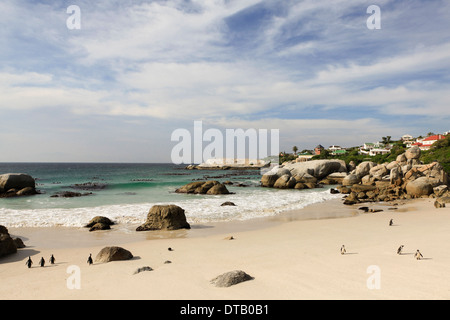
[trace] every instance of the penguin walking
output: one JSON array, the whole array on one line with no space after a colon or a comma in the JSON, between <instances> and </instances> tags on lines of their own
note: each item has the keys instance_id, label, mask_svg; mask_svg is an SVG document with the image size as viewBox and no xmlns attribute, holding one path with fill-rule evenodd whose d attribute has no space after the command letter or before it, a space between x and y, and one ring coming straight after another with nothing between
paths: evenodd
<instances>
[{"instance_id":1,"label":"penguin walking","mask_svg":"<svg viewBox=\"0 0 450 320\"><path fill-rule=\"evenodd\" d=\"M87 260L87 262L89 265L93 264L93 262L91 254L90 254Z\"/></svg>"},{"instance_id":2,"label":"penguin walking","mask_svg":"<svg viewBox=\"0 0 450 320\"><path fill-rule=\"evenodd\" d=\"M423 257L423 255L419 252L421 251L417 250L414 256L417 260L421 260Z\"/></svg>"},{"instance_id":3,"label":"penguin walking","mask_svg":"<svg viewBox=\"0 0 450 320\"><path fill-rule=\"evenodd\" d=\"M343 256L346 252L345 246L343 245L342 244L340 251Z\"/></svg>"},{"instance_id":4,"label":"penguin walking","mask_svg":"<svg viewBox=\"0 0 450 320\"><path fill-rule=\"evenodd\" d=\"M390 219L389 226L392 226L393 224L393 219Z\"/></svg>"},{"instance_id":5,"label":"penguin walking","mask_svg":"<svg viewBox=\"0 0 450 320\"><path fill-rule=\"evenodd\" d=\"M55 259L53 255L54 254L52 254L49 260L51 264L54 264L55 263Z\"/></svg>"},{"instance_id":6,"label":"penguin walking","mask_svg":"<svg viewBox=\"0 0 450 320\"><path fill-rule=\"evenodd\" d=\"M404 245L401 245L397 250L397 254L400 254L398 255L402 254L402 252Z\"/></svg>"},{"instance_id":7,"label":"penguin walking","mask_svg":"<svg viewBox=\"0 0 450 320\"><path fill-rule=\"evenodd\" d=\"M33 263L30 256L29 256L28 260L26 262L27 267L30 268L31 268L31 267Z\"/></svg>"},{"instance_id":8,"label":"penguin walking","mask_svg":"<svg viewBox=\"0 0 450 320\"><path fill-rule=\"evenodd\" d=\"M39 263L41 267L44 267L45 265L45 261L43 257L42 256Z\"/></svg>"}]
</instances>

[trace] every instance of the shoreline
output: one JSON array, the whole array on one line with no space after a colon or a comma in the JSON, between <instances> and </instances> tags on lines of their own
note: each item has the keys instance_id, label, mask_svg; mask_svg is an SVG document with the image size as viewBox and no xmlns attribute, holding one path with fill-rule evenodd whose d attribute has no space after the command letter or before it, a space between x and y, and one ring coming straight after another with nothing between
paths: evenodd
<instances>
[{"instance_id":1,"label":"shoreline","mask_svg":"<svg viewBox=\"0 0 450 320\"><path fill-rule=\"evenodd\" d=\"M274 219L265 219L259 223L237 224L227 230L226 226L193 227L187 234L174 232L170 237L159 237L152 233L152 239L145 239L145 234L139 234L140 239L113 232L91 233L87 230L75 230L78 235L89 239L72 247L60 248L48 248L41 246L31 238L25 241L26 247L14 254L0 259L2 278L1 299L91 299L212 300L225 299L229 300L366 299L450 299L450 293L447 285L450 281L447 271L450 260L450 208L435 209L431 199L419 199L403 201L397 205L384 203L366 204L372 208L382 207L383 212L361 213L358 206L346 206L338 199L308 206L300 210L307 214L301 217L293 212L282 214ZM132 252L134 256L132 260L86 265L86 259L90 252L93 257L106 245L119 245ZM216 288L209 281L221 273L240 269L250 274L255 279L227 288ZM71 266L79 267L81 274L81 289L69 289L67 283L70 276L66 269ZM368 288L369 269L372 265L381 269L381 289ZM40 268L36 265L42 255L46 260L51 254L55 255L57 263ZM154 270L134 275L133 271L143 266L149 266ZM57 233L74 241L73 234L61 228ZM36 264L28 270L24 264L29 255ZM420 249L424 257L421 261L414 260L415 249ZM29 233L30 237L47 236L52 240L51 229L43 235ZM400 244L405 245L404 254L399 255L395 252ZM327 210L333 217L322 218L320 210ZM20 228L11 228L10 233L20 237ZM346 244L347 254L341 255L338 248ZM387 226L390 218L394 220L394 226ZM226 236L233 236L234 240L226 240Z\"/></svg>"}]
</instances>

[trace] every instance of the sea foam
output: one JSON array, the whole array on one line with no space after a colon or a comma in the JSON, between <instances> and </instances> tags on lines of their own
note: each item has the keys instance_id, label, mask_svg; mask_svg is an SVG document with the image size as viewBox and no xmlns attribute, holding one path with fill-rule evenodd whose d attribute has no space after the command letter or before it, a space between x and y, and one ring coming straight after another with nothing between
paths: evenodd
<instances>
[{"instance_id":1,"label":"sea foam","mask_svg":"<svg viewBox=\"0 0 450 320\"><path fill-rule=\"evenodd\" d=\"M9 227L52 227L56 226L73 227L82 227L95 216L105 216L120 224L139 224L146 220L147 213L154 204L176 204L184 209L188 222L192 224L247 220L256 218L274 216L284 211L304 208L309 205L341 197L341 195L331 194L328 189L298 190L285 190L261 188L239 188L239 192L229 195L206 196L194 195L187 196L177 201L163 202L150 202L135 204L121 204L74 208L52 208L24 209L0 208L0 224ZM232 201L237 206L220 206L225 201Z\"/></svg>"}]
</instances>

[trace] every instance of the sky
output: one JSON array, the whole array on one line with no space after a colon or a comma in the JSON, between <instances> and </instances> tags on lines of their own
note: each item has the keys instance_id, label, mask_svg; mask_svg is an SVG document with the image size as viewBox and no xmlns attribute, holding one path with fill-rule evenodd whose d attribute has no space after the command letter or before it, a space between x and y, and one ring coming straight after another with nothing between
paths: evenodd
<instances>
[{"instance_id":1,"label":"sky","mask_svg":"<svg viewBox=\"0 0 450 320\"><path fill-rule=\"evenodd\" d=\"M450 2L435 0L326 1L322 0L107 0L72 0L66 1L34 0L1 0L0 5L0 120L2 131L0 142L0 162L171 162L171 151L177 143L171 140L172 133L180 127L193 132L194 121L202 121L204 128L231 129L279 129L280 151L311 149L317 145L350 147L381 140L384 135L398 140L403 134L425 135L429 132L440 133L450 130ZM380 29L368 28L367 21L373 15L366 9L373 4L380 8ZM80 15L67 9L77 5Z\"/></svg>"}]
</instances>

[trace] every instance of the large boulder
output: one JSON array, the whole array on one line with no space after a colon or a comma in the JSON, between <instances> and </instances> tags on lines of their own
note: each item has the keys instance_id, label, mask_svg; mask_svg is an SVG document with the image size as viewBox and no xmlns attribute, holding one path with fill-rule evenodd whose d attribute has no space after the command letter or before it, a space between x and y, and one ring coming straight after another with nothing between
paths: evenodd
<instances>
[{"instance_id":1,"label":"large boulder","mask_svg":"<svg viewBox=\"0 0 450 320\"><path fill-rule=\"evenodd\" d=\"M96 262L99 262L104 263L112 261L129 260L133 258L133 256L131 252L121 247L113 246L109 247L104 247L97 255L95 259Z\"/></svg>"},{"instance_id":2,"label":"large boulder","mask_svg":"<svg viewBox=\"0 0 450 320\"><path fill-rule=\"evenodd\" d=\"M276 180L276 181L273 186L275 188L279 188L283 189L290 188L294 188L296 184L297 183L295 179L288 174L285 174Z\"/></svg>"},{"instance_id":3,"label":"large boulder","mask_svg":"<svg viewBox=\"0 0 450 320\"><path fill-rule=\"evenodd\" d=\"M0 257L11 254L17 252L17 247L15 241L10 236L6 227L0 225Z\"/></svg>"},{"instance_id":4,"label":"large boulder","mask_svg":"<svg viewBox=\"0 0 450 320\"><path fill-rule=\"evenodd\" d=\"M418 146L414 146L410 148L405 152L405 156L407 160L412 159L419 159L421 154L421 151L419 147Z\"/></svg>"},{"instance_id":5,"label":"large boulder","mask_svg":"<svg viewBox=\"0 0 450 320\"><path fill-rule=\"evenodd\" d=\"M228 190L225 185L217 181L199 181L195 182L189 183L175 190L176 193L200 194L231 194Z\"/></svg>"},{"instance_id":6,"label":"large boulder","mask_svg":"<svg viewBox=\"0 0 450 320\"><path fill-rule=\"evenodd\" d=\"M0 193L5 193L9 190L14 189L18 191L26 188L30 188L35 191L35 179L28 174L20 173L8 173L0 175Z\"/></svg>"},{"instance_id":7,"label":"large boulder","mask_svg":"<svg viewBox=\"0 0 450 320\"><path fill-rule=\"evenodd\" d=\"M382 164L381 165L377 165L371 168L369 171L370 174L375 177L380 178L383 176L387 175L389 172L387 168L386 169L386 165Z\"/></svg>"},{"instance_id":8,"label":"large boulder","mask_svg":"<svg viewBox=\"0 0 450 320\"><path fill-rule=\"evenodd\" d=\"M348 174L342 181L342 185L345 186L351 186L355 184L357 184L361 181L360 178L356 177L358 176L354 174Z\"/></svg>"},{"instance_id":9,"label":"large boulder","mask_svg":"<svg viewBox=\"0 0 450 320\"><path fill-rule=\"evenodd\" d=\"M429 195L434 192L433 191L433 184L428 177L420 177L416 179L407 183L406 188L406 193L412 197L430 196Z\"/></svg>"},{"instance_id":10,"label":"large boulder","mask_svg":"<svg viewBox=\"0 0 450 320\"><path fill-rule=\"evenodd\" d=\"M369 174L371 169L378 165L374 162L370 161L364 161L357 166L355 170L355 175L360 179L365 176Z\"/></svg>"},{"instance_id":11,"label":"large boulder","mask_svg":"<svg viewBox=\"0 0 450 320\"><path fill-rule=\"evenodd\" d=\"M289 170L292 176L302 176L306 173L320 180L324 178L332 173L337 172L347 172L347 170L345 162L341 160L314 160L310 161L293 163L285 164L284 168Z\"/></svg>"},{"instance_id":12,"label":"large boulder","mask_svg":"<svg viewBox=\"0 0 450 320\"><path fill-rule=\"evenodd\" d=\"M403 174L400 166L395 166L397 167L393 167L390 171L390 184L399 186L401 185L403 181L402 178L403 178Z\"/></svg>"},{"instance_id":13,"label":"large boulder","mask_svg":"<svg viewBox=\"0 0 450 320\"><path fill-rule=\"evenodd\" d=\"M141 226L137 227L136 231L161 230L169 230L186 229L190 229L190 226L186 219L185 212L182 208L176 205L154 205L150 210L147 216L147 221Z\"/></svg>"}]
</instances>

